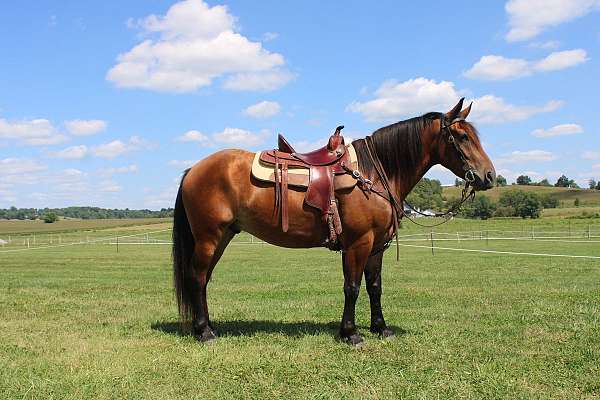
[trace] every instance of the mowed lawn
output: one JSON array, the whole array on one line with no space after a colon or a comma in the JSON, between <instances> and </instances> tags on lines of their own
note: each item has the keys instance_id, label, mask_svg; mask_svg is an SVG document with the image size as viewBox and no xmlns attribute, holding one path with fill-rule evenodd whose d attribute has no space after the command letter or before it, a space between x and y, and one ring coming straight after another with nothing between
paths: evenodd
<instances>
[{"instance_id":1,"label":"mowed lawn","mask_svg":"<svg viewBox=\"0 0 600 400\"><path fill-rule=\"evenodd\" d=\"M259 244L231 244L218 265L209 288L210 313L221 338L206 346L181 333L171 286L170 247L162 245L120 245L87 245L0 254L0 397L4 399L121 398L137 399L280 398L511 398L600 398L600 260L533 257L439 251L433 257L428 249L401 248L401 262L396 262L393 248L386 253L383 282L384 315L397 334L392 340L381 340L368 332L368 298L363 286L357 307L357 321L366 344L355 349L335 339L343 304L340 255L323 249L290 250ZM514 251L600 255L600 244L516 242L486 244L482 241L460 244L465 247L510 249ZM450 242L439 245L454 247L459 244Z\"/></svg>"}]
</instances>

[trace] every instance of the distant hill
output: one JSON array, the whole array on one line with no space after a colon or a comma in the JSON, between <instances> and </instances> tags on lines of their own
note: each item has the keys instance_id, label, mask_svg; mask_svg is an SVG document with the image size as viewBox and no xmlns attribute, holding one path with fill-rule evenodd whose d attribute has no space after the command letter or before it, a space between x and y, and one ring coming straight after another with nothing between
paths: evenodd
<instances>
[{"instance_id":1,"label":"distant hill","mask_svg":"<svg viewBox=\"0 0 600 400\"><path fill-rule=\"evenodd\" d=\"M558 199L561 207L573 207L576 198L578 198L581 206L585 206L589 207L600 206L600 191L596 190L552 187L521 185L510 185L502 187L497 187L480 193L496 201L497 201L501 194L504 192L516 189L533 192L540 194L547 194ZM462 187L452 187L443 187L443 195L446 199L455 198L460 198Z\"/></svg>"},{"instance_id":2,"label":"distant hill","mask_svg":"<svg viewBox=\"0 0 600 400\"><path fill-rule=\"evenodd\" d=\"M40 209L32 208L20 208L12 207L8 209L0 209L0 219L15 220L33 220L42 218L45 214L52 213L63 218L86 219L124 219L147 218L164 218L173 216L173 208L164 208L158 211L143 209L139 210L127 209L107 209L96 207L81 207L49 208Z\"/></svg>"}]
</instances>

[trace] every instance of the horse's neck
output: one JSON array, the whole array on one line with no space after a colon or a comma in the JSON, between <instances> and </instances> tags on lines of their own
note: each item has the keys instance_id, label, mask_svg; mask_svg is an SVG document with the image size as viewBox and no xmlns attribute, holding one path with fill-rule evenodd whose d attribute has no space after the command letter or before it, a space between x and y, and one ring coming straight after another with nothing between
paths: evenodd
<instances>
[{"instance_id":1,"label":"horse's neck","mask_svg":"<svg viewBox=\"0 0 600 400\"><path fill-rule=\"evenodd\" d=\"M422 149L422 155L419 163L414 170L396 174L393 184L393 189L400 200L403 201L417 184L434 164L433 145L431 137L425 132L421 135Z\"/></svg>"}]
</instances>

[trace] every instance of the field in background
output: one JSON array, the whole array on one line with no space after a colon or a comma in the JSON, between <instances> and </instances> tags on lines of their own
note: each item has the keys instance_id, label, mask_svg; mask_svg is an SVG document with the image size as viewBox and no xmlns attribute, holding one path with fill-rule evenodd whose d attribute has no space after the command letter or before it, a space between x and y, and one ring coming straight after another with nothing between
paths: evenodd
<instances>
[{"instance_id":1,"label":"field in background","mask_svg":"<svg viewBox=\"0 0 600 400\"><path fill-rule=\"evenodd\" d=\"M557 198L560 202L562 207L573 207L576 197L580 202L580 206L591 206L600 207L600 191L596 190L576 189L567 188L549 187L522 185L510 185L503 187L496 187L485 192L483 195L488 196L496 202L502 193L513 189L517 189L530 192L534 192L540 194L547 194ZM447 198L460 198L462 187L443 187L443 195Z\"/></svg>"},{"instance_id":2,"label":"field in background","mask_svg":"<svg viewBox=\"0 0 600 400\"><path fill-rule=\"evenodd\" d=\"M93 220L71 219L60 219L53 223L46 223L41 220L0 220L0 234L19 233L42 233L76 231L88 230L91 231L101 229L132 226L137 227L144 225L170 223L171 218L147 218L145 219L99 219Z\"/></svg>"},{"instance_id":3,"label":"field in background","mask_svg":"<svg viewBox=\"0 0 600 400\"><path fill-rule=\"evenodd\" d=\"M386 342L368 333L368 298L363 285L357 306L357 322L366 342L359 350L335 340L343 303L340 255L323 249L290 250L259 243L246 234L238 235L216 269L209 290L210 312L221 338L210 346L200 345L180 330L172 290L168 223L77 231L60 232L63 247L29 250L20 242L34 232L21 234L18 241L0 249L20 251L0 254L0 391L4 398L408 398L448 398L597 398L600 394L598 359L600 355L600 287L600 259L559 258L455 252L405 246L430 246L431 230L403 222L400 262L396 262L393 248L386 253L383 280L385 317L398 336ZM470 249L600 256L600 220L545 218L537 220L506 219L485 221L455 220L434 229L435 246ZM56 234L36 232L36 242L49 235L56 241ZM91 243L78 244L87 237ZM0 229L0 239L8 233Z\"/></svg>"}]
</instances>

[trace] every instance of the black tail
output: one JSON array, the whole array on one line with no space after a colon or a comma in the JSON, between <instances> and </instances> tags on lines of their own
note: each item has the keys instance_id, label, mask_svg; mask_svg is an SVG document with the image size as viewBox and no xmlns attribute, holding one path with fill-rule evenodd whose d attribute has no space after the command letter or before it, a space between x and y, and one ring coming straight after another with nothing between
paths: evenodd
<instances>
[{"instance_id":1,"label":"black tail","mask_svg":"<svg viewBox=\"0 0 600 400\"><path fill-rule=\"evenodd\" d=\"M174 284L178 306L179 313L182 319L182 322L186 322L193 318L193 305L192 300L193 290L192 275L194 248L195 244L194 239L187 217L183 203L182 196L182 187L183 181L189 171L189 169L184 172L178 192L175 205L172 238L173 244L172 251L174 278Z\"/></svg>"}]
</instances>

